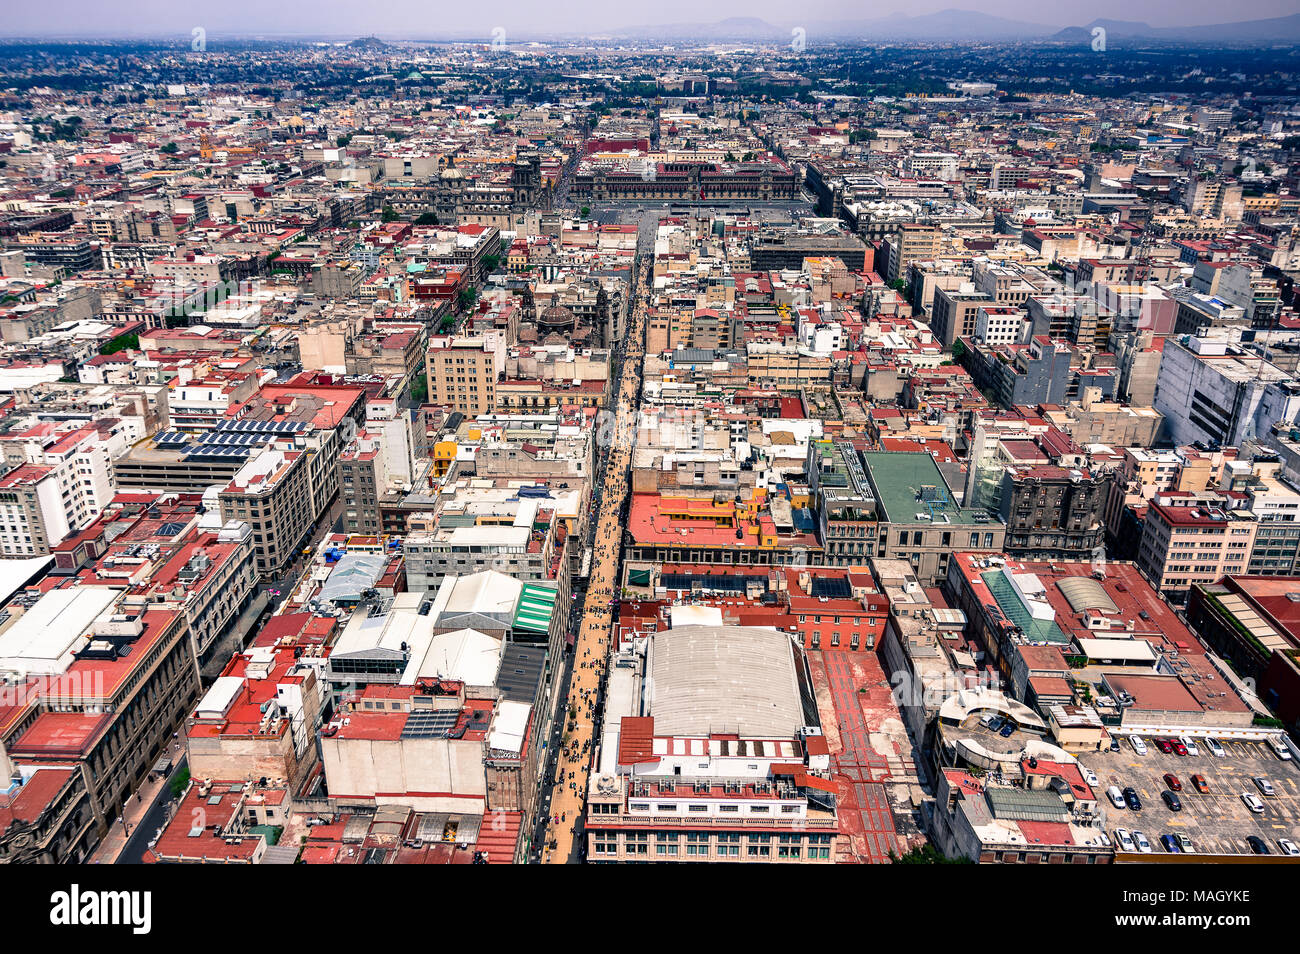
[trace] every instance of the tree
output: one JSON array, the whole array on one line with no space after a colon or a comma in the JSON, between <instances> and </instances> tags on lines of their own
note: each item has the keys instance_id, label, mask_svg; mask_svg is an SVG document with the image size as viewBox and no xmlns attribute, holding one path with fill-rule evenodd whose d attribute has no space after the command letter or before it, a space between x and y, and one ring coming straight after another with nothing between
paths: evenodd
<instances>
[{"instance_id":1,"label":"tree","mask_svg":"<svg viewBox=\"0 0 1300 954\"><path fill-rule=\"evenodd\" d=\"M586 206L582 206L580 209L580 214L583 219L589 218L590 213L590 207Z\"/></svg>"},{"instance_id":2,"label":"tree","mask_svg":"<svg viewBox=\"0 0 1300 954\"><path fill-rule=\"evenodd\" d=\"M460 291L458 295L458 304L460 309L465 312L472 311L477 297L476 291L471 288L465 288Z\"/></svg>"},{"instance_id":3,"label":"tree","mask_svg":"<svg viewBox=\"0 0 1300 954\"><path fill-rule=\"evenodd\" d=\"M951 353L954 360L959 361L967 354L967 348L961 340L957 338L951 347Z\"/></svg>"},{"instance_id":4,"label":"tree","mask_svg":"<svg viewBox=\"0 0 1300 954\"><path fill-rule=\"evenodd\" d=\"M948 858L941 854L931 843L924 846L912 849L902 856L898 856L891 850L889 855L892 864L968 864L973 863L967 858Z\"/></svg>"},{"instance_id":5,"label":"tree","mask_svg":"<svg viewBox=\"0 0 1300 954\"><path fill-rule=\"evenodd\" d=\"M399 216L395 210L390 206L385 205L383 208L381 215L381 220L384 222L391 222L397 220Z\"/></svg>"},{"instance_id":6,"label":"tree","mask_svg":"<svg viewBox=\"0 0 1300 954\"><path fill-rule=\"evenodd\" d=\"M115 338L108 342L100 348L100 354L105 355L109 355L124 350L139 350L139 341L137 333L129 333L131 334L122 335Z\"/></svg>"},{"instance_id":7,"label":"tree","mask_svg":"<svg viewBox=\"0 0 1300 954\"><path fill-rule=\"evenodd\" d=\"M439 221L437 215L432 212L424 212L419 215L415 221L415 225L428 226L438 225Z\"/></svg>"},{"instance_id":8,"label":"tree","mask_svg":"<svg viewBox=\"0 0 1300 954\"><path fill-rule=\"evenodd\" d=\"M176 799L181 797L189 783L191 775L189 768L186 767L179 770L172 778L170 782L170 789L172 797Z\"/></svg>"}]
</instances>

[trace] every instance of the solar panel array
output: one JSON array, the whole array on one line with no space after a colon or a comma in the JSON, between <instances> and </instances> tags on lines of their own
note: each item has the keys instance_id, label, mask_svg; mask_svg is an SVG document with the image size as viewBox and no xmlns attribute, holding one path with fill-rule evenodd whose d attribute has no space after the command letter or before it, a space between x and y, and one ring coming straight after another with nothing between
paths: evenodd
<instances>
[{"instance_id":1,"label":"solar panel array","mask_svg":"<svg viewBox=\"0 0 1300 954\"><path fill-rule=\"evenodd\" d=\"M458 722L459 710L430 710L410 712L402 732L402 739L420 738L445 738Z\"/></svg>"},{"instance_id":2,"label":"solar panel array","mask_svg":"<svg viewBox=\"0 0 1300 954\"><path fill-rule=\"evenodd\" d=\"M256 448L250 446L221 444L199 444L186 449L186 458L200 457L215 458L237 458L248 457Z\"/></svg>"},{"instance_id":3,"label":"solar panel array","mask_svg":"<svg viewBox=\"0 0 1300 954\"><path fill-rule=\"evenodd\" d=\"M273 421L242 419L221 422L217 429L218 433L237 432L271 434L293 434L307 430L309 426L308 422L296 421Z\"/></svg>"},{"instance_id":4,"label":"solar panel array","mask_svg":"<svg viewBox=\"0 0 1300 954\"><path fill-rule=\"evenodd\" d=\"M227 432L214 433L203 438L203 443L211 445L263 445L274 440L275 435L271 434L232 432Z\"/></svg>"},{"instance_id":5,"label":"solar panel array","mask_svg":"<svg viewBox=\"0 0 1300 954\"><path fill-rule=\"evenodd\" d=\"M848 578L834 577L826 578L813 576L811 580L811 596L816 597L839 598L848 598L853 594Z\"/></svg>"},{"instance_id":6,"label":"solar panel array","mask_svg":"<svg viewBox=\"0 0 1300 954\"><path fill-rule=\"evenodd\" d=\"M180 431L165 431L155 436L155 444L159 446L172 446L183 445L190 442L193 438L193 435Z\"/></svg>"}]
</instances>

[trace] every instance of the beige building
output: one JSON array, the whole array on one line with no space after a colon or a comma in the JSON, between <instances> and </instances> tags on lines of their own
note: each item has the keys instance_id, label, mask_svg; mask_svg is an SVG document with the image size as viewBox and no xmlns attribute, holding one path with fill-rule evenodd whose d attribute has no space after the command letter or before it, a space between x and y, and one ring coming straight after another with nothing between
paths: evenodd
<instances>
[{"instance_id":1,"label":"beige building","mask_svg":"<svg viewBox=\"0 0 1300 954\"><path fill-rule=\"evenodd\" d=\"M267 449L247 462L219 494L222 521L239 520L252 527L257 569L263 577L277 575L289 565L309 534L317 514L314 507L309 467L313 455L305 452Z\"/></svg>"},{"instance_id":2,"label":"beige building","mask_svg":"<svg viewBox=\"0 0 1300 954\"><path fill-rule=\"evenodd\" d=\"M490 332L478 337L435 337L430 340L426 358L429 403L448 406L467 415L477 415L491 412L495 406L498 376L504 368L506 339L498 333Z\"/></svg>"}]
</instances>

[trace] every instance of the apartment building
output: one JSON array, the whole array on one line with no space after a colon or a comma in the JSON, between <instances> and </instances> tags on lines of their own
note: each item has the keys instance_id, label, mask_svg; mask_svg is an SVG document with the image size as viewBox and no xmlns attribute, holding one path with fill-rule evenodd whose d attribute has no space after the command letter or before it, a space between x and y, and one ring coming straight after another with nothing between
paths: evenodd
<instances>
[{"instance_id":1,"label":"apartment building","mask_svg":"<svg viewBox=\"0 0 1300 954\"><path fill-rule=\"evenodd\" d=\"M114 491L110 460L113 452L124 447L123 439L103 436L94 424L65 424L43 423L0 437L6 461L20 465L0 479L0 554L22 556L46 553L70 533L88 524L110 500Z\"/></svg>"},{"instance_id":2,"label":"apartment building","mask_svg":"<svg viewBox=\"0 0 1300 954\"><path fill-rule=\"evenodd\" d=\"M34 603L0 635L0 668L13 686L21 687L0 731L0 751L30 779L36 770L53 770L44 792L51 814L63 818L44 852L50 860L84 862L118 815L124 802L143 782L168 747L200 690L185 614L175 609L156 609L116 588L77 586L51 590Z\"/></svg>"},{"instance_id":3,"label":"apartment building","mask_svg":"<svg viewBox=\"0 0 1300 954\"><path fill-rule=\"evenodd\" d=\"M1216 583L1225 576L1245 574L1258 528L1258 520L1248 511L1228 510L1217 504L1200 502L1196 496L1171 493L1158 495L1148 507L1138 558L1138 565L1152 586L1174 603L1185 603L1192 586Z\"/></svg>"},{"instance_id":4,"label":"apartment building","mask_svg":"<svg viewBox=\"0 0 1300 954\"><path fill-rule=\"evenodd\" d=\"M980 308L996 307L997 303L992 298L974 290L972 286L966 285L955 290L940 287L935 289L930 321L930 326L936 338L945 347L950 348L957 339L973 337L977 329Z\"/></svg>"},{"instance_id":5,"label":"apartment building","mask_svg":"<svg viewBox=\"0 0 1300 954\"><path fill-rule=\"evenodd\" d=\"M888 252L887 278L891 283L907 278L908 267L914 262L936 258L939 254L942 231L939 226L916 223L904 223L899 225L893 235L887 240Z\"/></svg>"},{"instance_id":6,"label":"apartment building","mask_svg":"<svg viewBox=\"0 0 1300 954\"><path fill-rule=\"evenodd\" d=\"M1047 560L1081 559L1101 552L1105 530L1103 518L1113 479L1110 473L1094 473L1085 468L1067 468L1051 465L1038 465L1029 467L1008 467L1004 473L1000 515L1006 524L1005 553L1024 559Z\"/></svg>"},{"instance_id":7,"label":"apartment building","mask_svg":"<svg viewBox=\"0 0 1300 954\"><path fill-rule=\"evenodd\" d=\"M310 468L312 456L303 451L267 449L248 461L218 494L223 521L240 521L251 528L258 574L266 578L277 576L291 564L308 538L319 511L315 508Z\"/></svg>"},{"instance_id":8,"label":"apartment building","mask_svg":"<svg viewBox=\"0 0 1300 954\"><path fill-rule=\"evenodd\" d=\"M426 356L426 370L428 379L429 403L448 406L467 415L478 415L491 412L495 408L498 377L504 370L506 341L502 334L490 332L478 337L454 337L436 336L431 338Z\"/></svg>"}]
</instances>

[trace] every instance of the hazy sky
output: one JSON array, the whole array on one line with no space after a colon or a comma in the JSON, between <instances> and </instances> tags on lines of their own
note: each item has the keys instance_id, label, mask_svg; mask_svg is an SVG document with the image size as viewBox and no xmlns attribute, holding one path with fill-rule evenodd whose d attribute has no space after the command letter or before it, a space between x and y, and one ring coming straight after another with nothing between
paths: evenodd
<instances>
[{"instance_id":1,"label":"hazy sky","mask_svg":"<svg viewBox=\"0 0 1300 954\"><path fill-rule=\"evenodd\" d=\"M204 27L214 39L219 33L420 36L481 33L487 38L495 26L505 27L507 35L541 31L574 32L659 23L713 22L731 16L758 16L778 26L837 19L867 19L899 13L918 15L954 8L969 9L1020 20L1059 26L1081 25L1099 17L1145 21L1157 26L1203 24L1295 14L1296 0L1242 0L1226 5L1216 0L1033 0L883 0L874 4L850 0L723 0L707 4L694 0L656 0L650 3L619 3L606 0L495 0L489 3L437 0L230 0L196 3L173 0L127 0L113 5L96 0L41 0L21 3L11 0L0 24L0 35L56 36L189 34L194 27Z\"/></svg>"}]
</instances>

